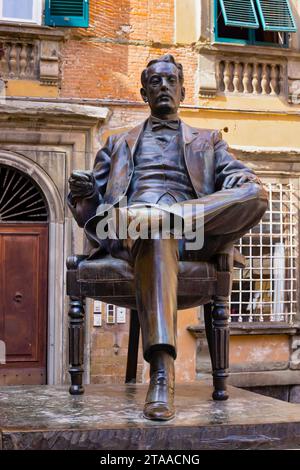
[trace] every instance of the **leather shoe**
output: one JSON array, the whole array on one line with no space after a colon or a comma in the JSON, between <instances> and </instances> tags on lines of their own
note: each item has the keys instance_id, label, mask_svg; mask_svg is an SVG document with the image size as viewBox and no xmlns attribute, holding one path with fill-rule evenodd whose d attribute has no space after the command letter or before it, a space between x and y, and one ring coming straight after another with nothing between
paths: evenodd
<instances>
[{"instance_id":1,"label":"leather shoe","mask_svg":"<svg viewBox=\"0 0 300 470\"><path fill-rule=\"evenodd\" d=\"M155 353L156 358L154 361L150 360L150 383L149 387L143 412L143 416L147 419L152 420L167 421L175 417L174 398L174 358L165 352Z\"/></svg>"}]
</instances>

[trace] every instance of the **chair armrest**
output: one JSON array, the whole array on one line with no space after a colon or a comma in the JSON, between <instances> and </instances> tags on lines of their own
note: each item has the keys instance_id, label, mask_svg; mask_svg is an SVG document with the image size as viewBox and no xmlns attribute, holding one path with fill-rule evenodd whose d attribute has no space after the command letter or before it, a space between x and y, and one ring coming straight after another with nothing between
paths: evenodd
<instances>
[{"instance_id":1,"label":"chair armrest","mask_svg":"<svg viewBox=\"0 0 300 470\"><path fill-rule=\"evenodd\" d=\"M241 254L237 248L232 245L227 247L221 252L214 255L213 259L216 264L217 271L222 272L226 271L231 272L235 268L243 268L246 266L246 262L245 257Z\"/></svg>"},{"instance_id":2,"label":"chair armrest","mask_svg":"<svg viewBox=\"0 0 300 470\"><path fill-rule=\"evenodd\" d=\"M67 256L66 267L67 265L66 280L66 291L67 295L75 297L80 297L81 295L80 285L77 281L77 270L80 263L87 258L87 255L72 255L68 257Z\"/></svg>"},{"instance_id":3,"label":"chair armrest","mask_svg":"<svg viewBox=\"0 0 300 470\"><path fill-rule=\"evenodd\" d=\"M218 272L232 272L233 268L234 252L234 245L230 245L221 250L223 251L218 253L217 253L213 256L213 260L216 266L217 273Z\"/></svg>"},{"instance_id":4,"label":"chair armrest","mask_svg":"<svg viewBox=\"0 0 300 470\"><path fill-rule=\"evenodd\" d=\"M246 264L246 259L242 254L237 248L234 248L234 267L242 269L245 268Z\"/></svg>"},{"instance_id":5,"label":"chair armrest","mask_svg":"<svg viewBox=\"0 0 300 470\"><path fill-rule=\"evenodd\" d=\"M215 264L217 273L217 278L216 297L227 297L230 295L232 286L232 278L234 254L234 245L229 245L220 252L214 255L213 260Z\"/></svg>"},{"instance_id":6,"label":"chair armrest","mask_svg":"<svg viewBox=\"0 0 300 470\"><path fill-rule=\"evenodd\" d=\"M221 253L217 253L214 257L214 261L216 265L217 275L217 286L216 295L220 297L226 297L230 296L232 287L232 273L234 267L238 267L243 268L245 265L245 257L232 245L228 245Z\"/></svg>"},{"instance_id":7,"label":"chair armrest","mask_svg":"<svg viewBox=\"0 0 300 470\"><path fill-rule=\"evenodd\" d=\"M87 255L72 255L68 257L67 256L66 265L68 270L76 270L81 262L87 258L89 256Z\"/></svg>"}]
</instances>

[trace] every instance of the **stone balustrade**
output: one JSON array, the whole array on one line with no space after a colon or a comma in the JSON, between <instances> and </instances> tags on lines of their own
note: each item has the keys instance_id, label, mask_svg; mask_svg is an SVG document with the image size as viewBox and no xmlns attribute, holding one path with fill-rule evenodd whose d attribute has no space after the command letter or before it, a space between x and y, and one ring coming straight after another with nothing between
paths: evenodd
<instances>
[{"instance_id":1,"label":"stone balustrade","mask_svg":"<svg viewBox=\"0 0 300 470\"><path fill-rule=\"evenodd\" d=\"M226 93L239 93L257 95L264 95L277 96L282 94L286 91L284 87L285 83L284 79L285 75L284 70L284 65L279 63L262 60L253 61L239 60L233 60L229 58L222 58L216 63L217 69L216 74L218 91Z\"/></svg>"},{"instance_id":2,"label":"stone balustrade","mask_svg":"<svg viewBox=\"0 0 300 470\"><path fill-rule=\"evenodd\" d=\"M6 24L0 24L0 78L5 81L14 80L35 80L39 82L43 85L58 86L60 79L60 45L64 38L64 31L56 30L56 28L52 28L41 26Z\"/></svg>"},{"instance_id":3,"label":"stone balustrade","mask_svg":"<svg viewBox=\"0 0 300 470\"><path fill-rule=\"evenodd\" d=\"M35 41L17 42L10 40L0 42L0 69L2 78L7 79L31 79L38 78L38 46Z\"/></svg>"}]
</instances>

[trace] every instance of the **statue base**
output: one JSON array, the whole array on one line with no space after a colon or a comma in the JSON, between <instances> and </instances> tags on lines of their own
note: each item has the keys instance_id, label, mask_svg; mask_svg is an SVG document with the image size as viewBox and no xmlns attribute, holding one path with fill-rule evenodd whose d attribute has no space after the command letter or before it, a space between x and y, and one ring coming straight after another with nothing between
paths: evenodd
<instances>
[{"instance_id":1,"label":"statue base","mask_svg":"<svg viewBox=\"0 0 300 470\"><path fill-rule=\"evenodd\" d=\"M177 384L176 389L176 418L167 422L156 422L143 419L142 412L147 389L147 385L92 385L86 386L84 395L73 396L68 393L68 386L16 386L0 388L0 432L2 449L61 449L126 450L146 449L165 450L268 449L300 448L300 406L295 405L229 386L229 400L224 402L214 402L211 397L212 388L208 379L186 385Z\"/></svg>"}]
</instances>

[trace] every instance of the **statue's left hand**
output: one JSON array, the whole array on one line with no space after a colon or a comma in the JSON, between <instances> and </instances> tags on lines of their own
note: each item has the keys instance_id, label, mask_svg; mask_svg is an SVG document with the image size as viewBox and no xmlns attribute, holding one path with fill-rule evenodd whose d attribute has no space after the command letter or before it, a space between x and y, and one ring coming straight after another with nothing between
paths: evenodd
<instances>
[{"instance_id":1,"label":"statue's left hand","mask_svg":"<svg viewBox=\"0 0 300 470\"><path fill-rule=\"evenodd\" d=\"M250 182L261 184L261 183L259 179L256 175L250 173L248 174L242 173L235 173L226 177L223 184L223 189L230 189L234 187L239 187L245 183Z\"/></svg>"}]
</instances>

